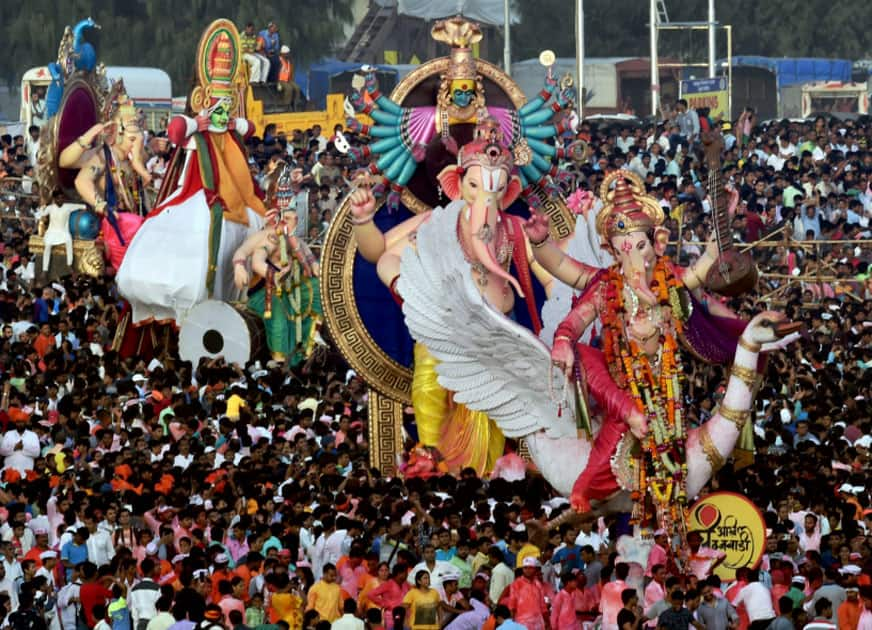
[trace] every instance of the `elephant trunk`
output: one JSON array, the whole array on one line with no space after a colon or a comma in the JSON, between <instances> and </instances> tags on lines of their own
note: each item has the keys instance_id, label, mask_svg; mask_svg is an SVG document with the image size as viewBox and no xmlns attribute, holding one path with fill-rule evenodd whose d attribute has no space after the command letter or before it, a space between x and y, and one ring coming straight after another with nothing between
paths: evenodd
<instances>
[{"instance_id":1,"label":"elephant trunk","mask_svg":"<svg viewBox=\"0 0 872 630\"><path fill-rule=\"evenodd\" d=\"M658 301L657 297L650 288L650 281L649 274L651 271L651 264L645 260L641 253L635 251L630 254L629 259L623 264L623 274L626 281L631 287L640 300L648 306L654 306Z\"/></svg>"},{"instance_id":2,"label":"elephant trunk","mask_svg":"<svg viewBox=\"0 0 872 630\"><path fill-rule=\"evenodd\" d=\"M509 283L513 286L520 297L524 297L523 291L515 278L501 266L497 260L495 249L496 221L498 214L498 203L496 195L484 193L472 204L470 220L471 244L472 252L477 260L493 275Z\"/></svg>"}]
</instances>

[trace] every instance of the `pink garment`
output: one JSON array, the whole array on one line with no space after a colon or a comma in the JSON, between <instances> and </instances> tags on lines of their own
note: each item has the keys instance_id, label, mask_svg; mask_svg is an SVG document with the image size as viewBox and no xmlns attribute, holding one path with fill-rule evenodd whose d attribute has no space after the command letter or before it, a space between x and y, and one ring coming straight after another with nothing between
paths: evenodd
<instances>
[{"instance_id":1,"label":"pink garment","mask_svg":"<svg viewBox=\"0 0 872 630\"><path fill-rule=\"evenodd\" d=\"M227 595L222 598L218 605L221 609L224 616L226 627L231 628L234 626L230 623L229 613L233 610L238 610L242 614L244 620L245 608L242 601L231 596Z\"/></svg>"},{"instance_id":2,"label":"pink garment","mask_svg":"<svg viewBox=\"0 0 872 630\"><path fill-rule=\"evenodd\" d=\"M652 573L652 569L654 566L659 564L665 567L667 564L667 551L660 546L655 544L649 553L647 566L645 574L648 577L653 577Z\"/></svg>"},{"instance_id":3,"label":"pink garment","mask_svg":"<svg viewBox=\"0 0 872 630\"><path fill-rule=\"evenodd\" d=\"M338 570L340 578L340 585L342 589L346 591L351 598L356 600L358 595L359 583L360 576L367 572L365 565L361 564L355 568L347 561L342 563Z\"/></svg>"},{"instance_id":4,"label":"pink garment","mask_svg":"<svg viewBox=\"0 0 872 630\"><path fill-rule=\"evenodd\" d=\"M500 478L510 482L519 481L524 479L526 474L526 463L520 456L513 452L508 452L496 460L493 470L491 474L491 478Z\"/></svg>"},{"instance_id":5,"label":"pink garment","mask_svg":"<svg viewBox=\"0 0 872 630\"><path fill-rule=\"evenodd\" d=\"M576 589L571 593L565 589L562 590L553 598L551 612L550 621L552 629L569 630L581 630L581 624L576 616L576 612L581 604L579 600L583 598L580 590Z\"/></svg>"},{"instance_id":6,"label":"pink garment","mask_svg":"<svg viewBox=\"0 0 872 630\"><path fill-rule=\"evenodd\" d=\"M666 594L664 586L652 580L645 589L644 594L644 605L643 610L647 613L654 604L665 599ZM657 622L655 618L644 625L647 627L655 627ZM655 549L658 547L656 544Z\"/></svg>"},{"instance_id":7,"label":"pink garment","mask_svg":"<svg viewBox=\"0 0 872 630\"><path fill-rule=\"evenodd\" d=\"M114 269L119 269L128 246L144 220L141 216L127 212L116 212L115 216L118 227L124 240L123 244L106 216L102 219L101 226L103 241L107 258Z\"/></svg>"},{"instance_id":8,"label":"pink garment","mask_svg":"<svg viewBox=\"0 0 872 630\"><path fill-rule=\"evenodd\" d=\"M544 616L548 614L548 609L545 600L543 585L540 581L522 576L516 579L509 587L508 607L513 613L513 617L516 622L525 626L530 630L545 630Z\"/></svg>"},{"instance_id":9,"label":"pink garment","mask_svg":"<svg viewBox=\"0 0 872 630\"><path fill-rule=\"evenodd\" d=\"M741 591L749 583L746 581L737 581L724 593L724 597L732 604L736 607L736 602ZM737 612L739 617L739 624L736 630L747 630L750 624L746 609L742 606L737 608Z\"/></svg>"},{"instance_id":10,"label":"pink garment","mask_svg":"<svg viewBox=\"0 0 872 630\"><path fill-rule=\"evenodd\" d=\"M691 573L697 576L698 579L702 580L706 579L711 572L712 565L719 559L725 556L724 552L719 551L706 547L701 546L696 553L691 555L688 561L688 565Z\"/></svg>"},{"instance_id":11,"label":"pink garment","mask_svg":"<svg viewBox=\"0 0 872 630\"><path fill-rule=\"evenodd\" d=\"M393 629L392 609L402 605L404 597L411 587L407 582L403 581L401 586L394 579L390 579L368 592L368 597L370 601L381 608L383 612L383 619L387 630Z\"/></svg>"},{"instance_id":12,"label":"pink garment","mask_svg":"<svg viewBox=\"0 0 872 630\"><path fill-rule=\"evenodd\" d=\"M603 617L602 624L603 630L617 630L617 617L623 606L621 594L629 586L622 580L615 580L604 585L602 590L600 604L600 611Z\"/></svg>"}]
</instances>

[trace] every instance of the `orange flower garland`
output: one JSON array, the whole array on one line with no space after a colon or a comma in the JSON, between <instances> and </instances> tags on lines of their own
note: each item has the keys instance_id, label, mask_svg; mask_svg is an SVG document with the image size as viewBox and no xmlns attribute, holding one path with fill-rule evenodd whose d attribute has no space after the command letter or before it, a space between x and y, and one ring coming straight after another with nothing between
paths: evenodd
<instances>
[{"instance_id":1,"label":"orange flower garland","mask_svg":"<svg viewBox=\"0 0 872 630\"><path fill-rule=\"evenodd\" d=\"M671 530L677 524L683 527L687 501L686 490L687 467L685 446L686 434L681 382L684 378L681 360L676 339L683 331L684 315L679 294L682 284L673 271L668 257L660 257L655 265L651 287L657 298L661 312L669 311L672 316L664 318L660 340L660 369L657 375L647 354L629 335L624 322L624 279L617 264L610 269L604 307L601 312L603 324L603 349L607 364L616 383L631 394L638 410L648 420L649 432L643 446L643 451L636 463L637 487L632 495L635 504L634 521L645 521L645 495L651 496L659 526Z\"/></svg>"}]
</instances>

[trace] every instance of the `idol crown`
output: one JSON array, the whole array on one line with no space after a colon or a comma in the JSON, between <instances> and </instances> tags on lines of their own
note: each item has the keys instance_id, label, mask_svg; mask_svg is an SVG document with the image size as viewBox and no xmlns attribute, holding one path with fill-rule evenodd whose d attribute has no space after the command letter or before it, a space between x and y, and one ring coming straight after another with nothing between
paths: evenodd
<instances>
[{"instance_id":1,"label":"idol crown","mask_svg":"<svg viewBox=\"0 0 872 630\"><path fill-rule=\"evenodd\" d=\"M634 173L624 170L619 170L606 176L601 186L600 195L604 205L597 218L597 229L604 243L609 243L612 237L617 235L649 230L660 226L664 220L663 211L656 199L647 194L642 180ZM614 182L614 188L610 187Z\"/></svg>"}]
</instances>

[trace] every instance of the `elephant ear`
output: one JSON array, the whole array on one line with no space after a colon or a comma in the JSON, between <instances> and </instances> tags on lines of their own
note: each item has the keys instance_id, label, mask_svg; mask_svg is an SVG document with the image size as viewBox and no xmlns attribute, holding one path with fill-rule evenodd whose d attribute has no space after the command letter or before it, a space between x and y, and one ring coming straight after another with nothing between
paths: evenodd
<instances>
[{"instance_id":1,"label":"elephant ear","mask_svg":"<svg viewBox=\"0 0 872 630\"><path fill-rule=\"evenodd\" d=\"M654 242L653 244L656 255L661 256L665 253L668 242L670 231L662 226L655 229L654 236Z\"/></svg>"},{"instance_id":2,"label":"elephant ear","mask_svg":"<svg viewBox=\"0 0 872 630\"><path fill-rule=\"evenodd\" d=\"M516 176L511 176L508 181L506 191L501 201L501 209L504 210L511 206L521 193L522 187L520 178Z\"/></svg>"},{"instance_id":3,"label":"elephant ear","mask_svg":"<svg viewBox=\"0 0 872 630\"><path fill-rule=\"evenodd\" d=\"M460 199L462 194L461 180L463 172L460 166L452 165L445 168L436 176L444 193L447 197L453 201Z\"/></svg>"}]
</instances>

